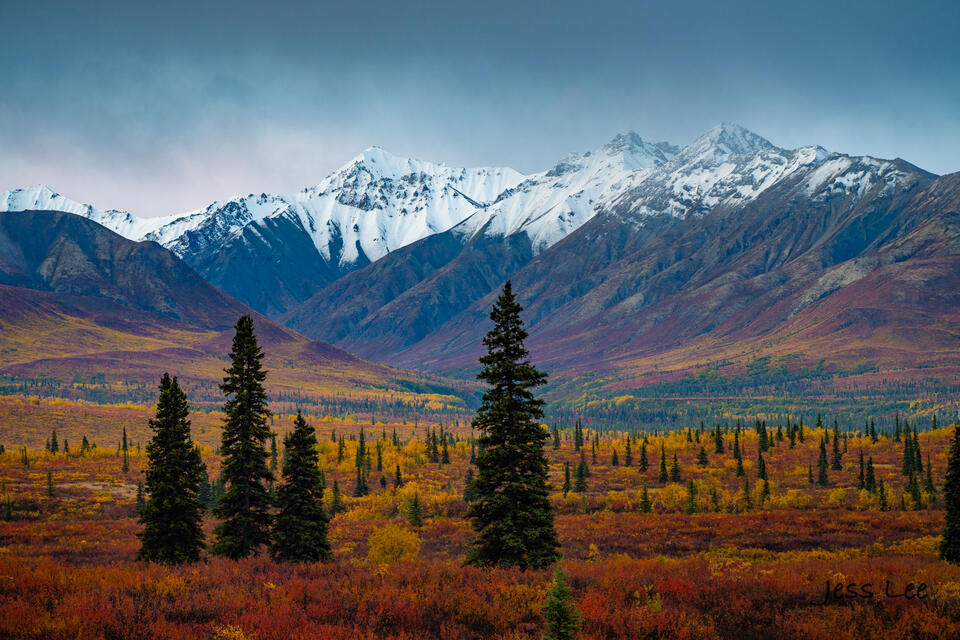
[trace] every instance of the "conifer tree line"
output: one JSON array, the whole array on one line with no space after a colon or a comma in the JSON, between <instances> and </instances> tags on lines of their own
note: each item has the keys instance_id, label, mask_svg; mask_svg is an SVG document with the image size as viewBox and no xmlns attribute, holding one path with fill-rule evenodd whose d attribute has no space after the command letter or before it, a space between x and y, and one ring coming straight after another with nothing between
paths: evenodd
<instances>
[{"instance_id":1,"label":"conifer tree line","mask_svg":"<svg viewBox=\"0 0 960 640\"><path fill-rule=\"evenodd\" d=\"M592 464L655 469L660 483L685 483L687 495L683 510L692 514L719 497L687 476L697 474L681 466L678 451L694 451L694 465L706 468L714 456L733 456L747 509L770 498L769 459L777 447L794 447L814 434L801 421L771 426L759 418L751 425L698 425L651 443L649 434L639 430L623 434L601 447L601 433L576 421L570 430L541 424L543 403L533 392L547 377L530 363L519 306L508 283L490 315L494 325L483 341L487 348L480 377L488 386L472 426L480 435L469 439L471 464L462 494L476 534L466 560L473 564L544 568L560 559L549 494L546 447L560 448L569 437L578 456L562 466L562 493L589 491ZM280 561L325 561L332 557L328 537L330 514L343 510L343 487L334 480L330 508L324 509L323 495L326 483L318 462L316 433L299 412L292 429L279 444L269 427L271 416L264 387L267 374L249 315L238 320L223 384L225 421L219 454L223 457L220 475L211 479L191 438L187 398L176 377L162 376L156 414L149 424L154 434L146 448L148 468L138 495L142 559L171 564L196 560L207 546L201 523L209 505L220 519L209 547L210 553L236 559L267 552ZM888 494L870 456L847 447L851 432L876 442L883 438L902 443L906 501L915 507L942 498L948 514L941 551L944 558L960 558L960 542L948 542L960 533L960 494L952 449L941 498L937 495L929 453L922 452L917 426L896 420L894 433L878 432L871 421L854 431L844 431L836 419L827 427L817 415L816 462L809 467L810 482L828 488L834 472L858 470L857 488L874 494L882 510L889 508ZM384 469L383 446L401 446L396 432L371 436L361 428L350 453L356 473L353 496L368 495L372 471L377 470L381 488L403 485L400 466ZM450 464L450 447L460 441L442 425L424 428L427 462L441 466ZM417 493L403 510L412 527L420 527L424 508ZM124 428L117 449L126 471L131 443ZM347 459L346 438L333 433L340 461ZM46 450L64 451L66 443L52 432ZM650 493L642 486L639 510L652 511ZM756 461L748 478L742 460ZM56 488L48 474L47 489L51 496ZM85 438L81 450L94 448ZM677 436L688 444L674 446ZM756 433L744 439L744 430Z\"/></svg>"},{"instance_id":2,"label":"conifer tree line","mask_svg":"<svg viewBox=\"0 0 960 640\"><path fill-rule=\"evenodd\" d=\"M230 359L221 388L227 399L224 405L225 419L220 450L223 460L220 478L211 484L197 446L191 441L188 400L175 377L162 376L155 418L149 421L154 435L147 447L148 468L138 509L142 526L139 559L168 564L196 561L206 544L201 522L207 503L215 503L214 514L223 519L215 529L211 553L235 559L255 555L267 548L276 560L293 562L330 560L331 552L327 536L328 516L322 504L323 480L319 466L315 431L298 412L293 431L284 438L285 454L282 469L283 482L272 499L271 489L274 478L271 468L277 466L277 449L266 421L270 416L264 384L263 353L256 340L252 318L245 314L236 323ZM126 450L126 431L120 448Z\"/></svg>"}]
</instances>

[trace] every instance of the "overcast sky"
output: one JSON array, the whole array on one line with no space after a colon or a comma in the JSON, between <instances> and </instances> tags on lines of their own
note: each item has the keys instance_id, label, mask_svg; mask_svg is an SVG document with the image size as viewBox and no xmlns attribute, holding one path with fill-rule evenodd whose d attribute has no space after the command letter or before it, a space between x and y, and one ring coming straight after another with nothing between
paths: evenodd
<instances>
[{"instance_id":1,"label":"overcast sky","mask_svg":"<svg viewBox=\"0 0 960 640\"><path fill-rule=\"evenodd\" d=\"M903 158L938 174L960 169L960 3L919 1L611 2L596 0L533 2L456 1L227 2L92 2L0 2L0 190L42 182L76 200L151 216L197 209L216 199L249 192L290 192L315 183L368 146L379 145L394 153L459 165L509 165L525 173L546 169L568 152L595 149L619 132L633 129L646 139L685 144L720 121L737 122L785 148L817 143L831 150Z\"/></svg>"}]
</instances>

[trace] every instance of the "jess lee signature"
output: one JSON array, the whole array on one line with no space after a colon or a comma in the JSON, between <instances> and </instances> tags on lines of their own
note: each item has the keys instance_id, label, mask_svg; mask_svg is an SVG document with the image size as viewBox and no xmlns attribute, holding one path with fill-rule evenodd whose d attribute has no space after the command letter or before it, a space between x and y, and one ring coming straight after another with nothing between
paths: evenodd
<instances>
[{"instance_id":1,"label":"jess lee signature","mask_svg":"<svg viewBox=\"0 0 960 640\"><path fill-rule=\"evenodd\" d=\"M840 582L834 583L827 579L821 599L813 603L821 606L846 600L851 600L863 598L872 598L877 595L889 598L903 598L907 600L923 600L931 596L927 583L916 583L910 582L903 586L894 585L890 580L885 580L881 591L878 586L871 583Z\"/></svg>"}]
</instances>

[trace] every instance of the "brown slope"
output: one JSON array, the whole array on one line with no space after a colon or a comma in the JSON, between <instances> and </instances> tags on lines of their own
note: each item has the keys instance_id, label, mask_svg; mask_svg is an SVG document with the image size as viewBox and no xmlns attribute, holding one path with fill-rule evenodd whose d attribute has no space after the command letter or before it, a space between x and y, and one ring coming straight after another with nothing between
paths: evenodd
<instances>
[{"instance_id":1,"label":"brown slope","mask_svg":"<svg viewBox=\"0 0 960 640\"><path fill-rule=\"evenodd\" d=\"M806 175L801 173L777 186L746 207L715 210L706 215L688 216L685 220L655 218L633 219L629 210L600 215L513 275L530 324L531 345L540 360L558 370L593 370L621 358L656 354L674 349L702 335L722 335L751 320L765 308L813 283L821 270L875 250L910 231L928 217L947 207L952 187L949 179L935 181L903 162L899 166L907 177L893 190L880 181L866 194L843 193L814 199L805 190ZM448 370L474 366L479 332L495 293L490 293L427 339L389 360L402 366L425 365Z\"/></svg>"},{"instance_id":2,"label":"brown slope","mask_svg":"<svg viewBox=\"0 0 960 640\"><path fill-rule=\"evenodd\" d=\"M392 397L414 402L422 389L427 398L460 404L458 397L439 397L460 391L445 382L362 360L336 347L311 340L256 313L209 285L175 256L155 243L133 243L86 219L57 211L0 214L0 284L0 310L0 375L33 378L42 375L67 381L102 374L110 383L152 385L163 371L174 373L209 392L215 392L232 339L232 325L242 313L253 315L259 340L267 355L271 392L357 398Z\"/></svg>"}]
</instances>

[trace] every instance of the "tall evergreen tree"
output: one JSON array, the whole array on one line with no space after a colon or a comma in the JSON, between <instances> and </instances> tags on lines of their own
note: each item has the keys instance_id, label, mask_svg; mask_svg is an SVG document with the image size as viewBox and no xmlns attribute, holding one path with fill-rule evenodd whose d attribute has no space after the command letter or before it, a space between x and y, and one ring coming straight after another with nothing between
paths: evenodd
<instances>
[{"instance_id":1,"label":"tall evergreen tree","mask_svg":"<svg viewBox=\"0 0 960 640\"><path fill-rule=\"evenodd\" d=\"M422 504L419 497L419 493L415 492L413 497L408 507L408 520L411 526L415 528L420 528L423 524L423 513Z\"/></svg>"},{"instance_id":2,"label":"tall evergreen tree","mask_svg":"<svg viewBox=\"0 0 960 640\"><path fill-rule=\"evenodd\" d=\"M345 508L342 498L342 494L337 480L335 479L333 484L331 501L330 506L330 515L332 516L343 511Z\"/></svg>"},{"instance_id":3,"label":"tall evergreen tree","mask_svg":"<svg viewBox=\"0 0 960 640\"><path fill-rule=\"evenodd\" d=\"M589 474L584 452L581 449L581 456L574 475L575 480L574 487L575 492L582 493L587 491L587 478Z\"/></svg>"},{"instance_id":4,"label":"tall evergreen tree","mask_svg":"<svg viewBox=\"0 0 960 640\"><path fill-rule=\"evenodd\" d=\"M641 492L639 504L639 508L642 513L650 513L652 509L652 505L646 485L644 485Z\"/></svg>"},{"instance_id":5,"label":"tall evergreen tree","mask_svg":"<svg viewBox=\"0 0 960 640\"><path fill-rule=\"evenodd\" d=\"M127 431L124 425L122 433L122 453L123 457L122 466L122 472L126 474L129 470L128 447Z\"/></svg>"},{"instance_id":6,"label":"tall evergreen tree","mask_svg":"<svg viewBox=\"0 0 960 640\"><path fill-rule=\"evenodd\" d=\"M395 467L394 486L395 489L400 487L403 483L400 466L398 462Z\"/></svg>"},{"instance_id":7,"label":"tall evergreen tree","mask_svg":"<svg viewBox=\"0 0 960 640\"><path fill-rule=\"evenodd\" d=\"M661 442L661 450L658 480L661 483L666 483L669 479L667 468L666 459L665 448L663 442Z\"/></svg>"},{"instance_id":8,"label":"tall evergreen tree","mask_svg":"<svg viewBox=\"0 0 960 640\"><path fill-rule=\"evenodd\" d=\"M647 445L645 438L641 444L640 457L638 466L641 472L645 472L648 470L648 466Z\"/></svg>"},{"instance_id":9,"label":"tall evergreen tree","mask_svg":"<svg viewBox=\"0 0 960 640\"><path fill-rule=\"evenodd\" d=\"M858 485L858 490L864 489L866 488L864 458L862 450L859 453L859 462Z\"/></svg>"},{"instance_id":10,"label":"tall evergreen tree","mask_svg":"<svg viewBox=\"0 0 960 640\"><path fill-rule=\"evenodd\" d=\"M575 640L577 631L582 623L582 618L573 601L572 592L567 583L566 576L562 568L558 566L554 572L553 584L547 593L547 599L543 611L546 627L542 640Z\"/></svg>"},{"instance_id":11,"label":"tall evergreen tree","mask_svg":"<svg viewBox=\"0 0 960 640\"><path fill-rule=\"evenodd\" d=\"M674 452L673 459L670 469L670 482L681 482L682 480L681 469L679 465L676 452Z\"/></svg>"},{"instance_id":12,"label":"tall evergreen tree","mask_svg":"<svg viewBox=\"0 0 960 640\"><path fill-rule=\"evenodd\" d=\"M826 486L829 482L827 472L828 463L827 460L827 456L825 444L825 440L821 437L820 444L820 451L818 459L818 474L817 481L819 485Z\"/></svg>"},{"instance_id":13,"label":"tall evergreen tree","mask_svg":"<svg viewBox=\"0 0 960 640\"><path fill-rule=\"evenodd\" d=\"M945 522L939 551L941 558L951 563L960 564L960 425L955 429L948 455L947 467L943 489L945 508Z\"/></svg>"},{"instance_id":14,"label":"tall evergreen tree","mask_svg":"<svg viewBox=\"0 0 960 640\"><path fill-rule=\"evenodd\" d=\"M269 543L271 526L270 501L267 485L272 479L267 463L268 455L265 442L272 436L266 422L269 415L266 392L263 385L267 373L262 367L263 353L256 340L252 317L244 314L238 321L230 355L232 363L220 388L228 398L224 406L225 422L222 434L221 454L223 458L221 475L227 484L214 513L224 521L214 529L216 540L211 550L214 554L236 559L259 553L260 547Z\"/></svg>"},{"instance_id":15,"label":"tall evergreen tree","mask_svg":"<svg viewBox=\"0 0 960 640\"><path fill-rule=\"evenodd\" d=\"M916 458L913 449L913 442L910 431L906 430L904 437L904 449L902 471L903 475L909 475L915 471L915 464Z\"/></svg>"},{"instance_id":16,"label":"tall evergreen tree","mask_svg":"<svg viewBox=\"0 0 960 640\"><path fill-rule=\"evenodd\" d=\"M533 396L532 389L544 383L547 377L530 364L524 342L527 335L520 317L521 307L515 299L508 280L490 315L495 326L483 339L488 353L479 359L483 367L478 377L490 386L485 392L473 424L481 430L480 442L482 451L477 458L476 499L467 510L477 535L468 554L468 562L480 566L495 565L540 568L551 565L559 556L559 545L547 485L548 465L543 446L550 435L541 425L543 401Z\"/></svg>"},{"instance_id":17,"label":"tall evergreen tree","mask_svg":"<svg viewBox=\"0 0 960 640\"><path fill-rule=\"evenodd\" d=\"M928 455L926 469L926 473L923 490L931 495L936 493L936 488L934 484L932 475L932 471L929 454Z\"/></svg>"},{"instance_id":18,"label":"tall evergreen tree","mask_svg":"<svg viewBox=\"0 0 960 640\"><path fill-rule=\"evenodd\" d=\"M864 480L864 488L871 492L875 491L877 487L875 471L871 455L868 459Z\"/></svg>"},{"instance_id":19,"label":"tall evergreen tree","mask_svg":"<svg viewBox=\"0 0 960 640\"><path fill-rule=\"evenodd\" d=\"M924 507L923 506L922 497L919 484L915 475L911 473L909 477L906 489L911 498L911 505L913 509L918 510Z\"/></svg>"},{"instance_id":20,"label":"tall evergreen tree","mask_svg":"<svg viewBox=\"0 0 960 640\"><path fill-rule=\"evenodd\" d=\"M293 431L286 436L283 443L285 453L282 468L283 483L277 490L277 505L279 509L275 519L271 544L271 555L278 560L288 562L313 562L330 560L333 556L328 538L328 516L323 507L323 492L315 431L298 410Z\"/></svg>"},{"instance_id":21,"label":"tall evergreen tree","mask_svg":"<svg viewBox=\"0 0 960 640\"><path fill-rule=\"evenodd\" d=\"M708 466L709 461L707 453L704 447L701 446L697 456L697 462L698 466L704 467Z\"/></svg>"},{"instance_id":22,"label":"tall evergreen tree","mask_svg":"<svg viewBox=\"0 0 960 640\"><path fill-rule=\"evenodd\" d=\"M877 488L878 494L878 505L881 511L885 511L888 510L888 503L886 491L882 478L879 479Z\"/></svg>"},{"instance_id":23,"label":"tall evergreen tree","mask_svg":"<svg viewBox=\"0 0 960 640\"><path fill-rule=\"evenodd\" d=\"M840 452L837 433L835 433L833 441L833 450L831 462L831 469L836 471L842 470L841 452Z\"/></svg>"},{"instance_id":24,"label":"tall evergreen tree","mask_svg":"<svg viewBox=\"0 0 960 640\"><path fill-rule=\"evenodd\" d=\"M472 467L468 467L465 477L463 496L465 503L469 504L475 499L474 484L474 472ZM569 465L567 465L567 476L569 481Z\"/></svg>"},{"instance_id":25,"label":"tall evergreen tree","mask_svg":"<svg viewBox=\"0 0 960 640\"><path fill-rule=\"evenodd\" d=\"M176 564L198 560L201 550L205 547L202 519L205 506L200 499L199 492L206 470L198 449L191 440L189 410L186 396L178 384L177 378L165 373L161 379L159 397L155 417L148 422L154 434L147 447L147 465L145 491L148 497L141 506L139 521L145 527L138 535L141 541L138 559L167 564Z\"/></svg>"}]
</instances>

